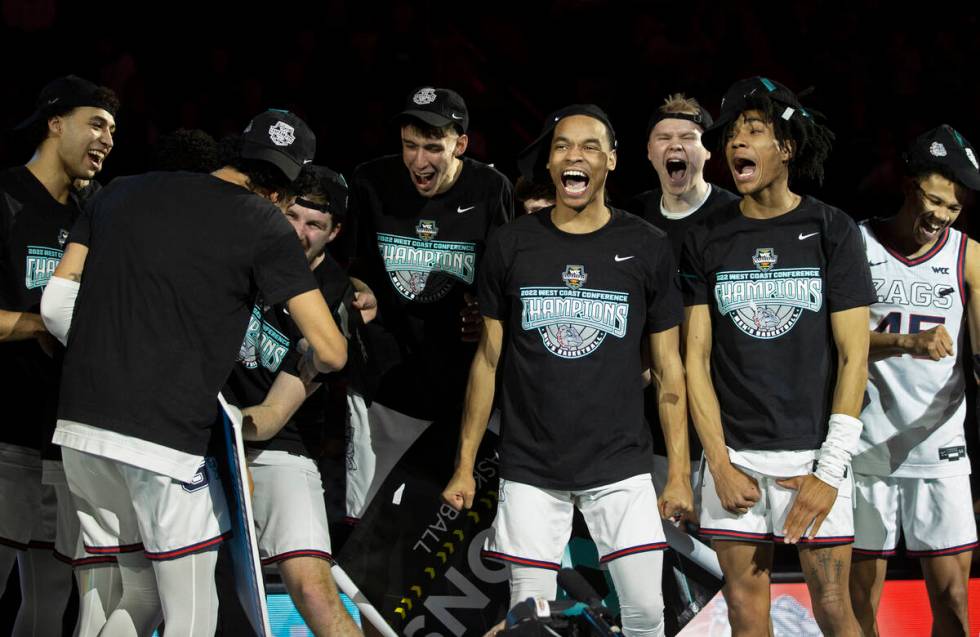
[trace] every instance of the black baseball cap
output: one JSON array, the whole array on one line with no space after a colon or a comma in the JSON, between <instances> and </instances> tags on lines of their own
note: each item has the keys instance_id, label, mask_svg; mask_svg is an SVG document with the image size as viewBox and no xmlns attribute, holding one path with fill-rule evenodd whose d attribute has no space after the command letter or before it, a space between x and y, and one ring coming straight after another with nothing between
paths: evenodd
<instances>
[{"instance_id":1,"label":"black baseball cap","mask_svg":"<svg viewBox=\"0 0 980 637\"><path fill-rule=\"evenodd\" d=\"M283 110L271 109L254 117L242 133L240 154L244 158L263 160L276 165L291 182L298 177L303 166L313 161L316 148L316 136L306 123L293 113Z\"/></svg>"},{"instance_id":2,"label":"black baseball cap","mask_svg":"<svg viewBox=\"0 0 980 637\"><path fill-rule=\"evenodd\" d=\"M980 168L976 152L971 144L957 131L948 125L943 124L922 134L911 143L903 157L908 164L920 164L940 166L953 175L956 181L970 190L980 191Z\"/></svg>"},{"instance_id":3,"label":"black baseball cap","mask_svg":"<svg viewBox=\"0 0 980 637\"><path fill-rule=\"evenodd\" d=\"M810 113L802 106L797 95L784 85L766 77L756 76L735 82L726 92L722 100L719 117L704 132L702 137L706 146L714 146L726 127L744 111L752 109L760 100L767 99L783 110L777 109L776 116L788 120L795 116L811 117Z\"/></svg>"},{"instance_id":4,"label":"black baseball cap","mask_svg":"<svg viewBox=\"0 0 980 637\"><path fill-rule=\"evenodd\" d=\"M339 219L345 218L347 209L349 187L343 175L325 166L311 166L317 182L317 190L326 192L326 203L313 202L302 195L296 200L299 205L328 213Z\"/></svg>"},{"instance_id":5,"label":"black baseball cap","mask_svg":"<svg viewBox=\"0 0 980 637\"><path fill-rule=\"evenodd\" d=\"M653 114L648 122L646 138L649 139L650 134L658 122L667 119L678 119L690 121L700 126L703 132L713 125L713 120L710 114L704 107L699 104L697 113L679 112L663 112L658 108Z\"/></svg>"},{"instance_id":6,"label":"black baseball cap","mask_svg":"<svg viewBox=\"0 0 980 637\"><path fill-rule=\"evenodd\" d=\"M521 152L518 158L518 166L523 177L530 181L541 181L541 170L544 164L543 157L548 156L544 151L548 148L554 130L561 119L576 115L584 115L597 120L604 124L609 133L614 150L617 146L615 132L607 115L600 107L594 104L573 104L553 112L546 118L545 123L539 136Z\"/></svg>"},{"instance_id":7,"label":"black baseball cap","mask_svg":"<svg viewBox=\"0 0 980 637\"><path fill-rule=\"evenodd\" d=\"M41 91L37 99L34 112L14 128L15 131L22 131L31 127L35 124L54 115L66 113L75 108L86 106L104 109L115 117L118 102L114 100L107 100L105 95L97 85L83 78L73 75L68 75L49 82Z\"/></svg>"},{"instance_id":8,"label":"black baseball cap","mask_svg":"<svg viewBox=\"0 0 980 637\"><path fill-rule=\"evenodd\" d=\"M397 115L396 119L410 117L418 119L432 126L441 127L455 125L462 134L468 130L469 120L468 110L462 97L451 89L427 87L421 87L411 92L406 101L405 109Z\"/></svg>"}]
</instances>

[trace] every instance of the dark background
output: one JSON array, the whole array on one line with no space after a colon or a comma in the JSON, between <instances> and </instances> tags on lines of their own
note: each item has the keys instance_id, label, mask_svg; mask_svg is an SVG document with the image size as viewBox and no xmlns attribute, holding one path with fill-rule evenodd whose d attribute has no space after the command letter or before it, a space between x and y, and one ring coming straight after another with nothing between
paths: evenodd
<instances>
[{"instance_id":1,"label":"dark background","mask_svg":"<svg viewBox=\"0 0 980 637\"><path fill-rule=\"evenodd\" d=\"M824 184L795 187L840 207L858 219L892 213L900 203L898 155L907 142L926 129L945 122L980 144L980 93L975 66L980 57L977 11L939 2L920 3L905 9L897 2L799 3L619 2L592 0L473 2L334 0L304 4L134 3L130 5L50 0L0 0L0 129L0 166L24 163L32 152L5 132L31 112L38 90L52 78L72 72L115 89L122 101L115 147L99 180L150 169L150 151L158 137L176 128L201 128L217 138L240 131L253 115L269 107L294 109L318 134L318 162L348 174L361 161L398 150L397 137L389 122L412 88L424 85L452 87L463 95L471 110L470 156L493 164L514 179L516 153L535 136L547 112L572 102L595 102L607 110L618 133L621 157L610 187L615 202L657 184L645 155L646 119L668 93L682 91L699 99L716 116L722 93L735 79L765 74L795 90L817 88L803 103L826 114L837 137ZM728 172L716 157L707 167L711 180L731 188ZM977 212L967 212L958 223L978 237ZM9 594L0 607L0 624L5 624L17 599ZM915 567L899 558L894 567Z\"/></svg>"},{"instance_id":2,"label":"dark background","mask_svg":"<svg viewBox=\"0 0 980 637\"><path fill-rule=\"evenodd\" d=\"M290 108L305 118L318 133L318 161L348 174L359 162L397 149L397 137L388 122L411 89L421 85L452 86L465 97L472 113L470 156L492 163L514 178L516 153L534 136L549 111L572 102L595 102L609 112L620 139L620 165L610 187L620 199L656 184L644 154L647 117L669 92L682 91L699 98L716 115L723 91L735 80L760 73L798 90L816 87L806 104L824 112L838 137L824 186L801 187L860 218L892 211L896 205L896 157L911 137L940 123L949 123L980 144L980 93L974 66L979 57L977 12L936 2L903 9L895 2L803 3L614 2L591 0L471 2L331 0L303 5L276 2L260 6L147 3L135 6L45 0L1 0L0 55L3 65L1 126L6 128L30 113L39 88L53 77L73 72L115 89L122 100L116 145L101 180L148 169L149 150L160 135L179 127L203 129L216 137L240 131L252 115L268 107ZM1 164L22 163L31 153L8 138L0 142ZM716 157L708 172L719 184L731 185L727 172Z\"/></svg>"}]
</instances>

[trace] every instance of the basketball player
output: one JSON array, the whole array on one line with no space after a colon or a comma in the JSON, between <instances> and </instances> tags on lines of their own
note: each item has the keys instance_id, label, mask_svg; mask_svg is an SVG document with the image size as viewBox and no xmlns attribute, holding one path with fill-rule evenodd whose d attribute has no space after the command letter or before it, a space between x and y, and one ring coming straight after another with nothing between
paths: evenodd
<instances>
[{"instance_id":1,"label":"basketball player","mask_svg":"<svg viewBox=\"0 0 980 637\"><path fill-rule=\"evenodd\" d=\"M81 208L73 185L80 180L91 182L114 146L115 116L119 103L112 91L73 75L52 80L40 93L34 114L18 126L18 132L32 143L36 151L26 165L9 168L0 174L0 342L4 373L0 386L8 422L0 431L0 595L15 557L19 564L22 601L12 634L25 635L60 633L64 610L71 591L71 564L77 557L78 523L64 482L51 479L60 467L60 456L47 444L54 429L62 350L44 328L40 312L41 295L62 255L68 233Z\"/></svg>"},{"instance_id":2,"label":"basketball player","mask_svg":"<svg viewBox=\"0 0 980 637\"><path fill-rule=\"evenodd\" d=\"M44 298L46 326L62 336L70 329L54 442L62 446L66 473L81 522L86 549L97 554L117 554L124 594L103 628L104 634L151 634L161 610L169 632L191 635L213 635L217 613L214 579L215 548L226 535L230 523L213 461L204 457L217 412L215 399L239 351L257 291L270 304L285 302L294 321L313 349L312 361L321 372L343 367L347 344L332 319L290 225L272 202L281 201L304 164L312 160L316 139L306 124L290 112L270 110L255 117L244 133L239 157L213 174L155 173L115 180L99 192L73 230L69 248Z\"/></svg>"},{"instance_id":3,"label":"basketball player","mask_svg":"<svg viewBox=\"0 0 980 637\"><path fill-rule=\"evenodd\" d=\"M571 533L573 509L579 507L599 550L600 562L609 566L620 600L625 635L664 635L660 580L665 539L658 510L664 518L689 513L692 507L686 437L685 381L677 344L681 310L674 263L664 234L636 217L605 205L606 175L616 167L615 134L604 111L593 105L571 105L551 115L540 138L526 152L544 158L558 196L554 207L520 217L492 235L480 279L480 305L485 327L469 378L456 471L442 496L454 509L471 508L475 490L473 464L490 416L499 360L506 361L500 373L502 422L501 426L499 506L484 555L510 563L511 605L530 597L554 599L560 558ZM658 503L650 472L651 438L642 416L641 349L649 350L658 384L662 419L670 443L671 478Z\"/></svg>"},{"instance_id":4,"label":"basketball player","mask_svg":"<svg viewBox=\"0 0 980 637\"><path fill-rule=\"evenodd\" d=\"M247 442L248 464L254 484L253 505L262 565L277 565L284 583L299 612L315 635L360 635L350 615L344 610L330 572L331 546L320 472L317 466L323 422L313 414L299 414L308 395L318 391L319 383L303 383L300 370L301 354L296 350L300 335L285 305L267 306L260 298L256 303L239 357L223 393L231 403L243 408L245 438L263 442ZM341 230L347 203L347 186L342 176L324 167L310 166L315 176L311 185L285 213L301 243L318 286L339 324L346 331L347 308L354 294L344 271L323 249Z\"/></svg>"},{"instance_id":5,"label":"basketball player","mask_svg":"<svg viewBox=\"0 0 980 637\"><path fill-rule=\"evenodd\" d=\"M851 599L865 635L877 635L876 616L886 573L887 556L894 555L899 533L903 533L908 556L919 557L933 614L933 635L969 635L967 591L972 553L977 543L969 477L971 469L964 436L965 380L958 359L965 342L964 318L969 331L975 361L980 343L980 246L951 226L980 189L976 152L968 140L945 124L920 135L909 147L905 156L904 202L895 217L872 220L861 225L878 300L871 306L868 402L861 415L864 429L853 462L856 488L854 563L851 572Z\"/></svg>"},{"instance_id":6,"label":"basketball player","mask_svg":"<svg viewBox=\"0 0 980 637\"><path fill-rule=\"evenodd\" d=\"M857 226L843 212L795 191L798 178L821 179L833 136L813 112L804 108L789 88L765 78L755 77L736 82L723 97L720 118L706 131L708 146L723 151L741 198L688 230L680 266L686 301L687 375L692 416L708 460L701 491L701 531L712 541L725 577L724 591L733 635L768 635L773 541L797 545L816 620L825 634L857 636L860 631L848 601L847 581L853 537L850 456L861 430L859 415L867 371L867 310L874 293Z\"/></svg>"},{"instance_id":7,"label":"basketball player","mask_svg":"<svg viewBox=\"0 0 980 637\"><path fill-rule=\"evenodd\" d=\"M701 137L705 129L713 123L711 116L697 101L682 94L670 94L651 117L647 129L647 156L659 180L660 188L646 191L633 198L627 208L667 234L675 261L679 260L684 237L691 226L737 199L731 192L704 180L704 167L711 154L702 144ZM654 484L661 490L665 485L667 470L667 455L663 433L659 424L656 388L650 388L645 393L645 415L651 426L654 445ZM689 445L691 460L700 461L701 446L690 430Z\"/></svg>"},{"instance_id":8,"label":"basketball player","mask_svg":"<svg viewBox=\"0 0 980 637\"><path fill-rule=\"evenodd\" d=\"M451 459L463 398L466 374L480 331L480 317L475 308L475 283L486 239L490 231L513 217L514 201L510 181L490 166L464 156L468 143L469 114L463 98L451 89L425 87L409 93L404 110L396 117L402 152L359 165L352 177L349 223L357 242L350 275L365 282L376 294L378 318L364 328L363 335L370 358L369 382L356 385L350 396L351 428L347 486L347 505L349 518L359 519L399 457L432 422L445 431L443 448L433 449L433 467L445 466Z\"/></svg>"}]
</instances>

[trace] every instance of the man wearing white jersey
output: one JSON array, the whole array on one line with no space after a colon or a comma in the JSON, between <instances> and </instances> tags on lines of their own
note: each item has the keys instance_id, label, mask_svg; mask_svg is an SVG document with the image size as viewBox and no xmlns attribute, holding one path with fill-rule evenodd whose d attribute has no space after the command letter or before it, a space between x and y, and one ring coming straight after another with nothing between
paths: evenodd
<instances>
[{"instance_id":1,"label":"man wearing white jersey","mask_svg":"<svg viewBox=\"0 0 980 637\"><path fill-rule=\"evenodd\" d=\"M878 301L870 309L870 343L867 403L861 415L864 427L857 452L852 459L856 488L854 562L851 573L851 592L854 608L865 635L878 635L875 617L884 583L887 557L894 554L900 529L904 533L907 555L920 559L933 613L933 635L964 635L968 634L967 591L972 551L978 543L969 482L970 466L964 435L965 381L958 358L964 339L964 317L969 328L975 364L980 346L979 244L951 227L980 186L980 173L974 148L954 129L944 124L919 136L906 152L907 176L904 183L904 203L894 218L869 220L861 226Z\"/></svg>"}]
</instances>

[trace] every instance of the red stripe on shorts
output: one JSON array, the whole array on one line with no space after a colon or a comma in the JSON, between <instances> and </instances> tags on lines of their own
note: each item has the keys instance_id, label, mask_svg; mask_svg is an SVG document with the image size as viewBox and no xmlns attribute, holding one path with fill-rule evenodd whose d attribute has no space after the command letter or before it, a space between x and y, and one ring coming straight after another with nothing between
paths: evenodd
<instances>
[{"instance_id":1,"label":"red stripe on shorts","mask_svg":"<svg viewBox=\"0 0 980 637\"><path fill-rule=\"evenodd\" d=\"M289 559L299 557L310 557L322 559L331 562L335 561L330 553L323 551L309 549L307 550L295 550L280 554L267 558L261 560L262 565L268 565Z\"/></svg>"},{"instance_id":2,"label":"red stripe on shorts","mask_svg":"<svg viewBox=\"0 0 980 637\"><path fill-rule=\"evenodd\" d=\"M612 560L629 555L645 552L665 550L669 545L665 542L658 542L630 547L613 552L600 558L600 563L606 563Z\"/></svg>"},{"instance_id":3,"label":"red stripe on shorts","mask_svg":"<svg viewBox=\"0 0 980 637\"><path fill-rule=\"evenodd\" d=\"M184 547L164 552L152 552L144 551L144 555L150 560L157 561L175 559L190 554L208 549L217 545L231 537L230 531L221 535Z\"/></svg>"},{"instance_id":4,"label":"red stripe on shorts","mask_svg":"<svg viewBox=\"0 0 980 637\"><path fill-rule=\"evenodd\" d=\"M497 560L527 566L557 571L560 569L560 564L514 556L492 551L481 551L482 557L493 560Z\"/></svg>"},{"instance_id":5,"label":"red stripe on shorts","mask_svg":"<svg viewBox=\"0 0 980 637\"><path fill-rule=\"evenodd\" d=\"M907 550L906 555L910 557L930 557L952 555L969 551L977 547L978 543L975 542L944 549L923 551L917 551Z\"/></svg>"}]
</instances>

